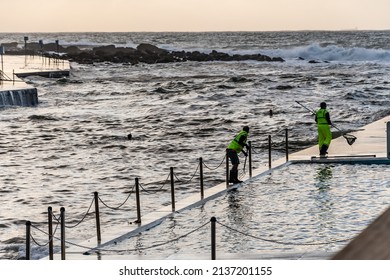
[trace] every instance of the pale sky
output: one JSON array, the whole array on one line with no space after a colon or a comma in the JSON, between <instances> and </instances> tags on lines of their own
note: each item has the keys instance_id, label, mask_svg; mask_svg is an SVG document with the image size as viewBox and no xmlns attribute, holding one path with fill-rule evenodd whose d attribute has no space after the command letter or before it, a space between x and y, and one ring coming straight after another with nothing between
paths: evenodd
<instances>
[{"instance_id":1,"label":"pale sky","mask_svg":"<svg viewBox=\"0 0 390 280\"><path fill-rule=\"evenodd\" d=\"M0 7L0 32L107 32L176 31L188 32L193 31L272 31L295 30L347 30L351 29L368 30L390 30L390 0L2 0Z\"/></svg>"}]
</instances>

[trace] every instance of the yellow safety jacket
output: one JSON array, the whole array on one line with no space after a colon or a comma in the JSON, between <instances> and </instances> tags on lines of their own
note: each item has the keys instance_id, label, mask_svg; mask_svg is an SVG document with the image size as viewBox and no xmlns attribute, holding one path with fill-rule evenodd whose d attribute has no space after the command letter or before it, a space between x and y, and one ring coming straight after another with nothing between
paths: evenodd
<instances>
[{"instance_id":1,"label":"yellow safety jacket","mask_svg":"<svg viewBox=\"0 0 390 280\"><path fill-rule=\"evenodd\" d=\"M316 116L317 124L321 125L322 124L329 124L327 119L326 118L326 114L329 112L325 109L320 109L316 112Z\"/></svg>"},{"instance_id":2,"label":"yellow safety jacket","mask_svg":"<svg viewBox=\"0 0 390 280\"><path fill-rule=\"evenodd\" d=\"M228 147L228 149L230 149L234 150L238 153L240 153L243 149L247 141L248 134L246 131L242 130L231 142ZM241 138L244 137L244 139ZM241 139L241 143L240 141Z\"/></svg>"}]
</instances>

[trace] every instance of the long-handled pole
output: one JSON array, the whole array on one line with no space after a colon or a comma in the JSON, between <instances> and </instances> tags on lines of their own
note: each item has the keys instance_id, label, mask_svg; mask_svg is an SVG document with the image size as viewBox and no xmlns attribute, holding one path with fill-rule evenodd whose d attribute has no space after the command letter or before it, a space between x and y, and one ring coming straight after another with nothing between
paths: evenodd
<instances>
[{"instance_id":1,"label":"long-handled pole","mask_svg":"<svg viewBox=\"0 0 390 280\"><path fill-rule=\"evenodd\" d=\"M310 112L314 115L316 115L315 111L307 107L298 101L294 101L304 108Z\"/></svg>"},{"instance_id":2,"label":"long-handled pole","mask_svg":"<svg viewBox=\"0 0 390 280\"><path fill-rule=\"evenodd\" d=\"M355 136L344 133L337 127L332 123L331 126L332 126L340 132L344 134L342 135L346 140L349 145L351 145L355 142L357 138ZM298 101L294 101L304 108L310 112L314 115L316 115L315 111L307 107Z\"/></svg>"}]
</instances>

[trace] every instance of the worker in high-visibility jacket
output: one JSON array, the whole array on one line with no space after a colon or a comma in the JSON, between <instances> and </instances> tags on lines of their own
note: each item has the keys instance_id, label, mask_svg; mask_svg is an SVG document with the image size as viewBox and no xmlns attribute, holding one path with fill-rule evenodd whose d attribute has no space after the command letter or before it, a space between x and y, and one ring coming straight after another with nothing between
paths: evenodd
<instances>
[{"instance_id":1,"label":"worker in high-visibility jacket","mask_svg":"<svg viewBox=\"0 0 390 280\"><path fill-rule=\"evenodd\" d=\"M326 108L327 108L327 106L325 102L321 102L320 107L320 109L316 112L315 119L318 129L318 141L320 153L320 156L324 157L326 155L332 139L332 134L330 128L332 124L330 119L330 115Z\"/></svg>"},{"instance_id":2,"label":"worker in high-visibility jacket","mask_svg":"<svg viewBox=\"0 0 390 280\"><path fill-rule=\"evenodd\" d=\"M234 184L243 182L238 179L238 166L240 162L239 159L238 155L241 151L246 157L248 153L243 150L245 146L248 150L249 146L247 144L247 140L249 132L249 128L248 126L244 126L242 130L238 133L230 143L227 148L227 154L232 164L232 167L230 171L229 182Z\"/></svg>"}]
</instances>

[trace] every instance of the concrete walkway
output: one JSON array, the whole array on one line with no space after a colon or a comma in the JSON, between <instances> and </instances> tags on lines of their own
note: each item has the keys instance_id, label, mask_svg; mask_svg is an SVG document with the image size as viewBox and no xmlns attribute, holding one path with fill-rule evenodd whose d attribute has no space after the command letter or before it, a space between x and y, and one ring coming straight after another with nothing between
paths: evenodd
<instances>
[{"instance_id":1,"label":"concrete walkway","mask_svg":"<svg viewBox=\"0 0 390 280\"><path fill-rule=\"evenodd\" d=\"M384 118L370 124L353 133L349 133L357 138L353 145L349 145L344 137L340 137L332 141L328 152L329 160L334 160L336 159L331 157L342 157L346 158L351 155L351 161L358 161L365 160L365 156L374 156L377 158L386 158L388 153L387 148L387 122L390 122L390 115ZM290 157L291 160L306 160L311 159L312 156L318 156L318 146L314 146L293 154ZM352 156L357 158L352 158Z\"/></svg>"},{"instance_id":2,"label":"concrete walkway","mask_svg":"<svg viewBox=\"0 0 390 280\"><path fill-rule=\"evenodd\" d=\"M70 65L69 61L63 60L57 60L50 58L39 56L34 56L26 55L28 56L10 55L3 55L3 70L6 75L12 79L14 74L17 76L21 77L29 75L42 75L46 76L50 73L64 72L69 74Z\"/></svg>"},{"instance_id":3,"label":"concrete walkway","mask_svg":"<svg viewBox=\"0 0 390 280\"><path fill-rule=\"evenodd\" d=\"M31 76L56 77L69 76L70 66L69 61L51 59L39 56L31 56L29 55L25 56L3 55L2 68L3 73L0 77L0 105L7 106L7 105L14 106L34 106L38 104L38 98L37 89L25 83L21 78L24 77Z\"/></svg>"},{"instance_id":4,"label":"concrete walkway","mask_svg":"<svg viewBox=\"0 0 390 280\"><path fill-rule=\"evenodd\" d=\"M318 146L314 146L289 155L289 161L287 164L285 158L278 159L272 162L270 170L268 164L254 170L252 178L244 177L243 180L253 180L270 172L274 169L289 164L302 162L309 163L332 163L336 162L347 163L379 163L390 164L390 160L387 157L388 150L387 143L387 123L390 122L390 115L362 128L358 131L350 134L354 135L357 139L351 147L342 136L332 141L329 151L329 156L325 159L312 159L313 156L318 156ZM172 215L172 206L166 206L154 212L142 216L142 223L138 224L134 223L124 228L113 228L111 233L102 233L102 246L115 243L135 235L159 224L165 219ZM79 260L93 259L109 259L113 260L128 259L133 259L137 257L119 255L99 256L92 252L88 255L82 254L88 251L88 248L94 248L99 246L95 237L85 241L75 246L72 246L66 249L66 259ZM225 182L213 187L205 190L204 199L200 201L200 194L190 196L180 201L176 202L176 212L178 212L198 206L225 193L233 187L227 188ZM219 255L217 259L260 259L268 257L268 259L327 259L331 257L322 253L316 254L306 254L296 255L292 254L283 256L257 256ZM190 259L210 259L210 256L175 256L179 259L181 258ZM60 255L56 254L54 259L61 259ZM159 259L158 255L155 259Z\"/></svg>"}]
</instances>

